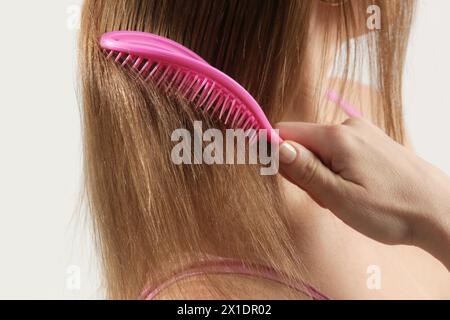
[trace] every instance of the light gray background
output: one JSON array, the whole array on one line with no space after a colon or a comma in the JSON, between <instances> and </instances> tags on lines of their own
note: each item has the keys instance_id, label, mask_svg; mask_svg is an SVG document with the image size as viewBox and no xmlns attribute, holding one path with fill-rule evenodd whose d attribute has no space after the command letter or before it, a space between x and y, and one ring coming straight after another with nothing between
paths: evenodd
<instances>
[{"instance_id":1,"label":"light gray background","mask_svg":"<svg viewBox=\"0 0 450 320\"><path fill-rule=\"evenodd\" d=\"M91 299L103 297L98 275L97 264L89 236L89 229L83 218L84 208L78 209L81 180L81 144L80 117L74 84L75 76L75 47L77 11L81 1L56 0L34 1L18 0L3 3L0 12L1 45L0 58L0 298L25 298L54 299L83 298ZM419 10L410 47L405 83L406 120L410 135L418 153L450 174L450 153L448 139L450 135L450 90L448 77L450 73L450 46L448 18L450 14L450 0L419 0ZM80 270L80 285L79 289L71 282L77 274Z\"/></svg>"}]
</instances>

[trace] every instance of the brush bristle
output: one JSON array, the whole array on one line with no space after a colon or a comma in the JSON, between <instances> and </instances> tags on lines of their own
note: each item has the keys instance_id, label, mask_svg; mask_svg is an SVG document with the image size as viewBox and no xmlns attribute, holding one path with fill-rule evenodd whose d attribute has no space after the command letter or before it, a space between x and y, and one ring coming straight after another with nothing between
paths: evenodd
<instances>
[{"instance_id":1,"label":"brush bristle","mask_svg":"<svg viewBox=\"0 0 450 320\"><path fill-rule=\"evenodd\" d=\"M189 70L183 70L175 66L153 61L140 57L116 51L105 50L108 59L112 59L126 68L130 68L135 72L145 81L151 81L158 86L182 96L185 99L194 105L196 110L200 110L204 113L208 113L210 117L215 117L222 121L227 126L233 128L239 128L248 131L256 131L260 129L257 121L251 112L237 99L232 94L215 82L202 75L193 72Z\"/></svg>"}]
</instances>

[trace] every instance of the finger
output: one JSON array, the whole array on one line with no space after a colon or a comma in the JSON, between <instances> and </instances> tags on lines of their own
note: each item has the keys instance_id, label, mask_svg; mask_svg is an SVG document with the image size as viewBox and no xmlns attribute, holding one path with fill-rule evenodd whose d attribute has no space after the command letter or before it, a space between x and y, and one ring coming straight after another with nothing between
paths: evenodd
<instances>
[{"instance_id":1,"label":"finger","mask_svg":"<svg viewBox=\"0 0 450 320\"><path fill-rule=\"evenodd\" d=\"M275 125L275 129L279 129L280 135L283 139L294 141L300 144L317 155L324 163L328 163L331 158L332 154L331 155L330 140L328 126L316 124L300 122L282 122Z\"/></svg>"},{"instance_id":2,"label":"finger","mask_svg":"<svg viewBox=\"0 0 450 320\"><path fill-rule=\"evenodd\" d=\"M310 151L303 146L293 141L285 141L280 145L279 154L281 174L289 180L304 190L317 202L321 205L327 208L331 208L336 206L336 201L341 198L337 194L342 187L343 180L330 170Z\"/></svg>"}]
</instances>

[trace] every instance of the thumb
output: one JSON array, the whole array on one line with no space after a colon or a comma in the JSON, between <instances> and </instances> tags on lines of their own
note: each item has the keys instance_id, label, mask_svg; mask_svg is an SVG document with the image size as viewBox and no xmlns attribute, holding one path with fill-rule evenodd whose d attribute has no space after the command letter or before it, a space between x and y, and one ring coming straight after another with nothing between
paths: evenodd
<instances>
[{"instance_id":1,"label":"thumb","mask_svg":"<svg viewBox=\"0 0 450 320\"><path fill-rule=\"evenodd\" d=\"M332 201L336 201L336 194L339 189L340 180L338 176L324 165L314 154L303 146L293 141L284 141L279 148L280 172L284 177L304 190L320 205L329 209L333 205Z\"/></svg>"}]
</instances>

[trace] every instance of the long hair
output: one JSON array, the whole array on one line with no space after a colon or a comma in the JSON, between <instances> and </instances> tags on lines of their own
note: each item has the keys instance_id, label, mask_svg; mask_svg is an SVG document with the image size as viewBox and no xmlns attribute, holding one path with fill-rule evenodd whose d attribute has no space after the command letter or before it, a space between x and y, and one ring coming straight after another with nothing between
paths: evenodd
<instances>
[{"instance_id":1,"label":"long hair","mask_svg":"<svg viewBox=\"0 0 450 320\"><path fill-rule=\"evenodd\" d=\"M99 46L99 37L107 31L128 30L150 32L170 38L190 48L214 66L231 76L246 88L261 105L271 121L278 121L283 111L295 95L305 64L304 54L311 31L309 22L318 1L271 0L86 0L83 7L79 58L81 79L86 190L103 263L103 273L109 298L130 299L138 297L146 285L157 285L179 267L212 256L236 258L246 262L261 262L274 268L290 278L305 279L308 272L301 266L301 257L295 250L292 233L286 218L287 210L275 176L259 176L258 166L206 165L176 165L171 162L171 133L178 128L192 128L192 121L201 119L206 127L222 127L217 123L195 112L188 102L164 93L150 83L144 83L106 58ZM383 25L389 26L373 33L368 45L373 68L372 73L383 97L383 106L379 111L379 124L397 141L403 142L401 95L401 75L412 10L412 1L372 0L338 1L339 7L329 6L337 16L336 22L326 24L330 31L325 40L331 43L349 43L370 4L379 5Z\"/></svg>"}]
</instances>

